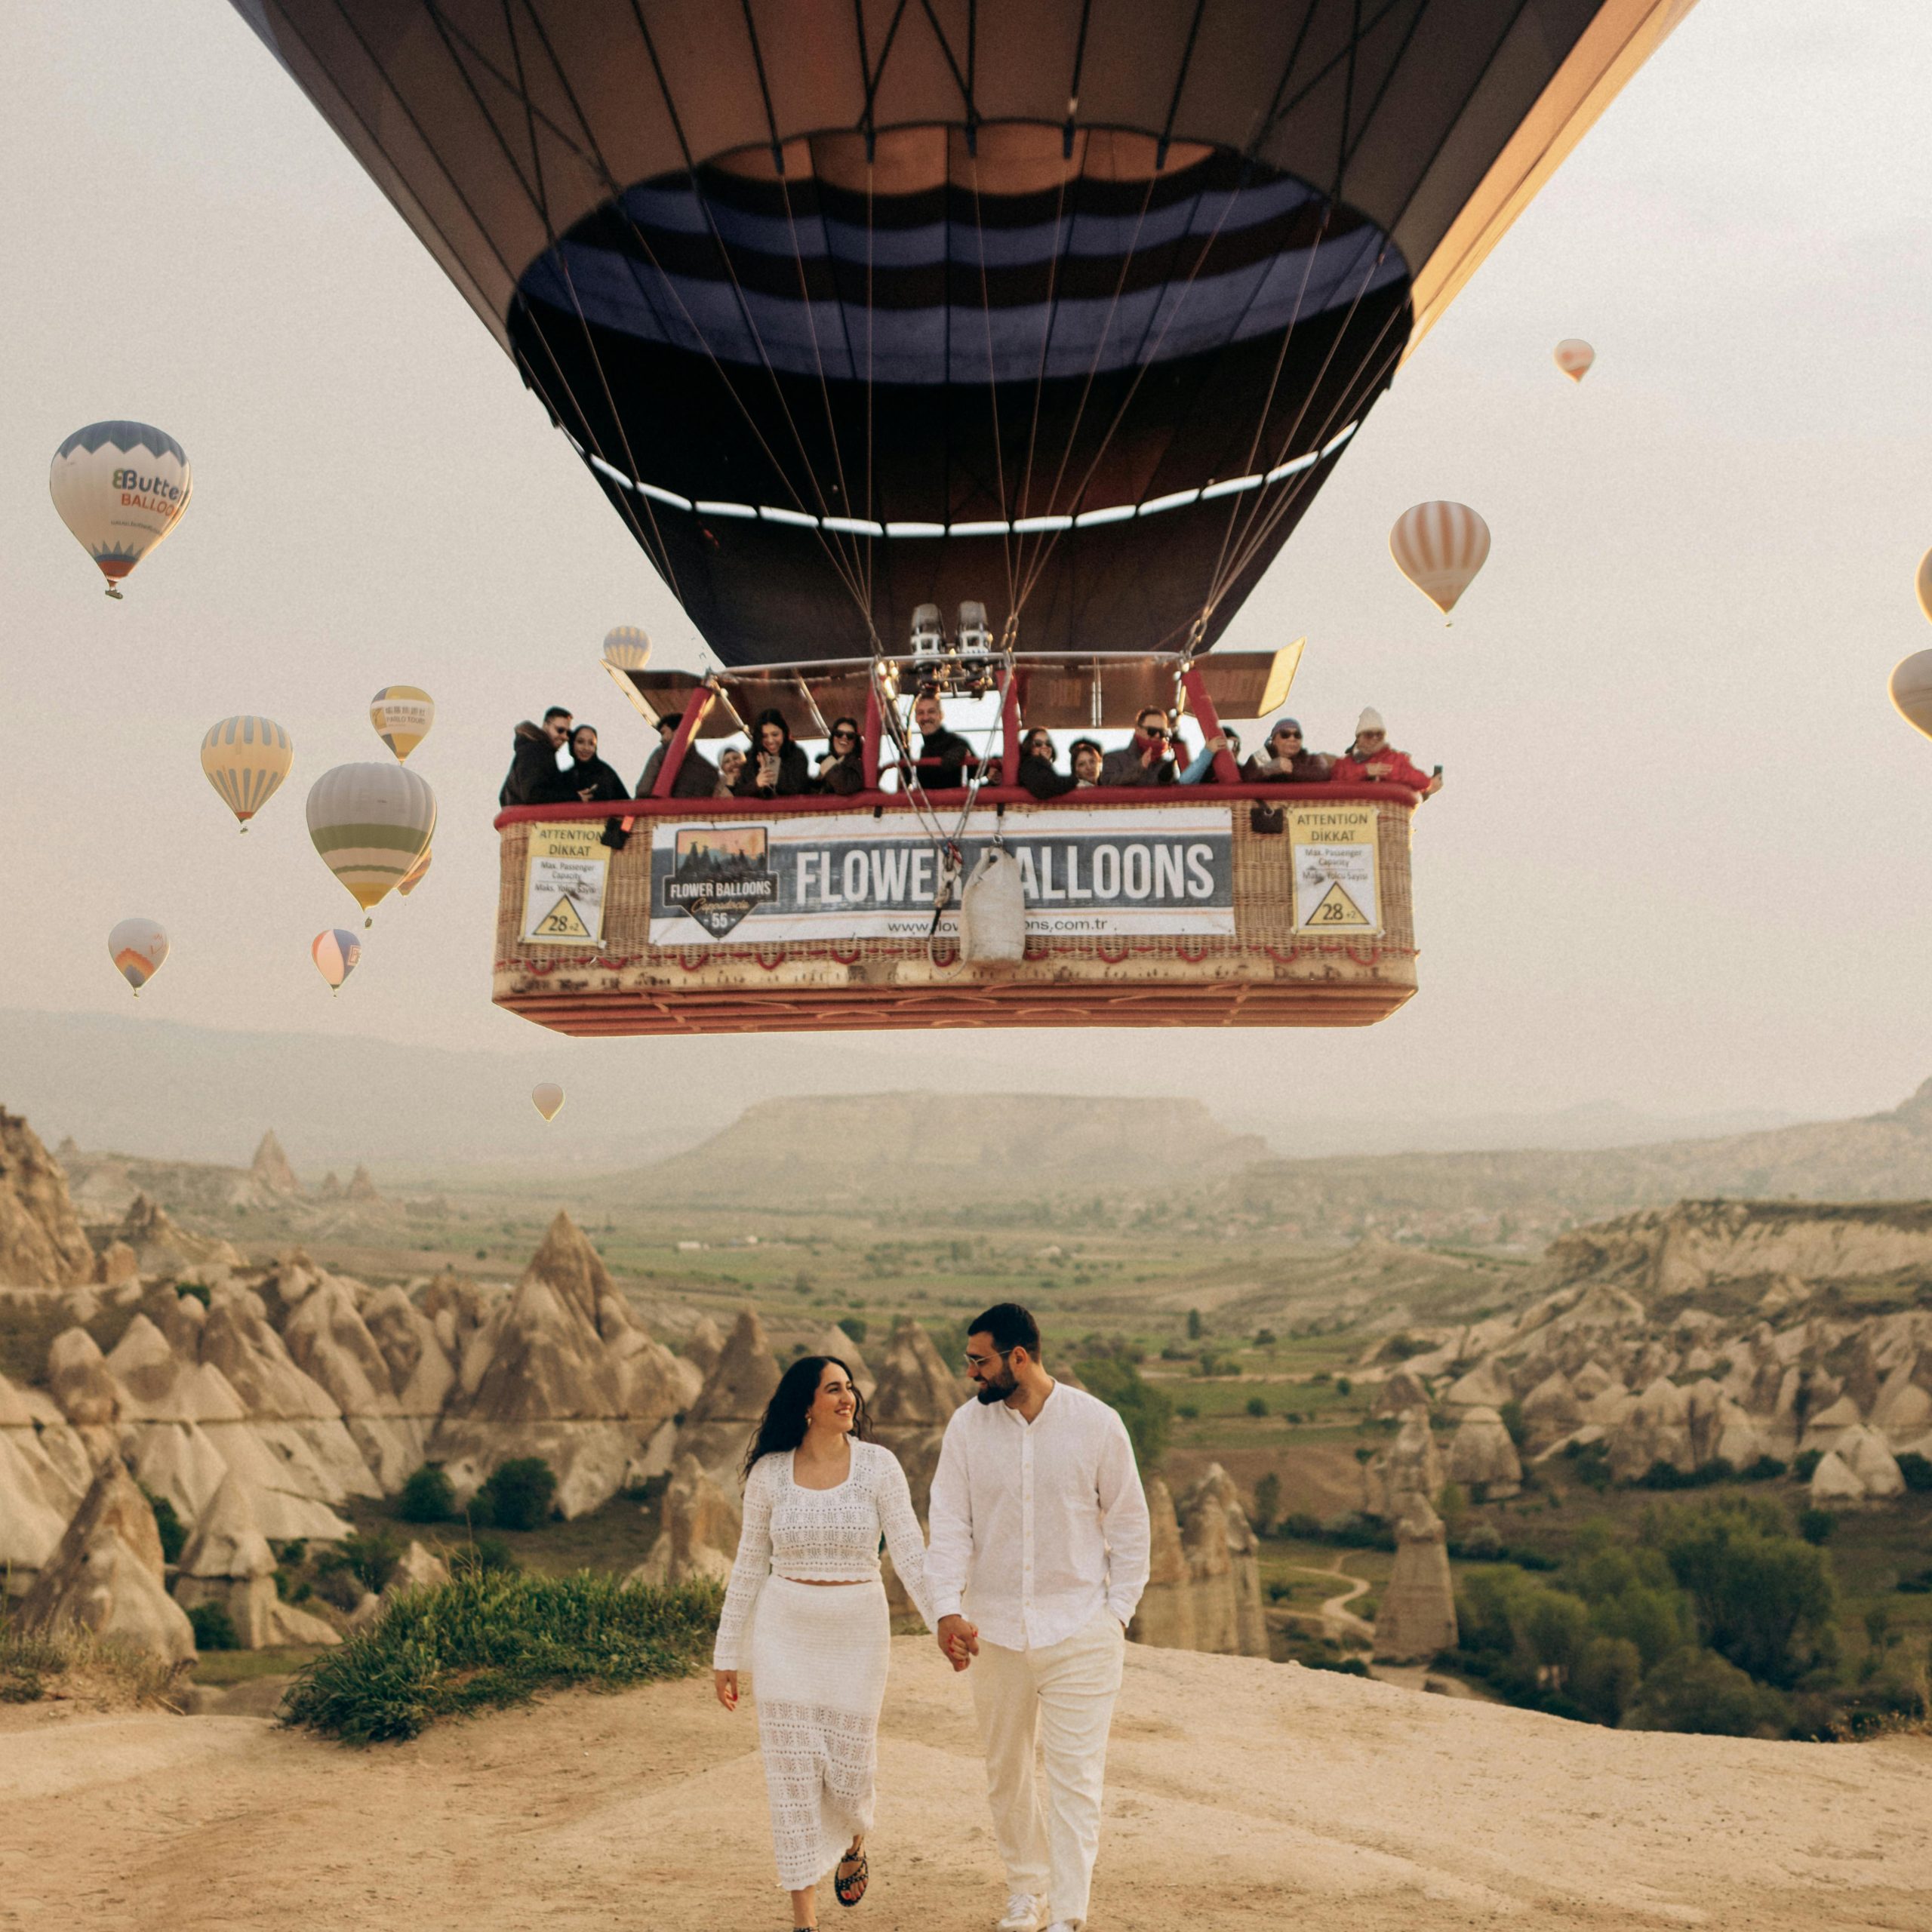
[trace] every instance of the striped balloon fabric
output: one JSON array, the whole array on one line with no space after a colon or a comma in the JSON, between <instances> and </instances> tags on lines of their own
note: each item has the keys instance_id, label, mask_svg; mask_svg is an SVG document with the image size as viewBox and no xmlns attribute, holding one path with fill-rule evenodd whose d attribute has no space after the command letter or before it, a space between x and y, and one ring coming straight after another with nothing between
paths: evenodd
<instances>
[{"instance_id":1,"label":"striped balloon fabric","mask_svg":"<svg viewBox=\"0 0 1932 1932\"><path fill-rule=\"evenodd\" d=\"M1446 614L1451 610L1488 557L1491 537L1486 522L1473 509L1456 502L1438 500L1419 503L1405 512L1393 526L1389 539L1392 555L1404 574Z\"/></svg>"},{"instance_id":2,"label":"striped balloon fabric","mask_svg":"<svg viewBox=\"0 0 1932 1932\"><path fill-rule=\"evenodd\" d=\"M201 743L201 764L209 781L247 831L247 822L280 787L292 766L292 745L285 729L270 718L238 714L212 726Z\"/></svg>"},{"instance_id":3,"label":"striped balloon fabric","mask_svg":"<svg viewBox=\"0 0 1932 1932\"><path fill-rule=\"evenodd\" d=\"M432 854L431 848L426 847L422 854L408 872L397 884L396 890L403 898L410 896L426 875L432 863Z\"/></svg>"},{"instance_id":4,"label":"striped balloon fabric","mask_svg":"<svg viewBox=\"0 0 1932 1932\"><path fill-rule=\"evenodd\" d=\"M111 930L108 940L110 958L136 993L161 968L169 953L169 943L165 931L155 921L137 917L122 920Z\"/></svg>"},{"instance_id":5,"label":"striped balloon fabric","mask_svg":"<svg viewBox=\"0 0 1932 1932\"><path fill-rule=\"evenodd\" d=\"M435 715L435 704L427 692L415 687L392 686L380 690L371 700L371 717L374 728L398 761L405 760L431 730Z\"/></svg>"},{"instance_id":6,"label":"striped balloon fabric","mask_svg":"<svg viewBox=\"0 0 1932 1932\"><path fill-rule=\"evenodd\" d=\"M632 626L619 626L608 632L604 641L603 657L606 663L623 670L643 669L648 663L651 651L651 641L644 630Z\"/></svg>"},{"instance_id":7,"label":"striped balloon fabric","mask_svg":"<svg viewBox=\"0 0 1932 1932\"><path fill-rule=\"evenodd\" d=\"M405 877L431 843L436 822L436 801L427 783L398 764L356 763L333 768L317 780L307 795L306 815L312 840L325 863L367 912Z\"/></svg>"},{"instance_id":8,"label":"striped balloon fabric","mask_svg":"<svg viewBox=\"0 0 1932 1932\"><path fill-rule=\"evenodd\" d=\"M312 943L312 958L321 975L333 992L338 991L358 963L362 949L359 938L354 933L340 928L328 930L317 935Z\"/></svg>"}]
</instances>

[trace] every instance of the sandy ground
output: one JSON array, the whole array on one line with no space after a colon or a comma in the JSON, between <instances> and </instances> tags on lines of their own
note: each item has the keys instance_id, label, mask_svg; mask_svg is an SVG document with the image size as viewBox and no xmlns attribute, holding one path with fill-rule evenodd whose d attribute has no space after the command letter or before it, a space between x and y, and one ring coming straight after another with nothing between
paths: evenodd
<instances>
[{"instance_id":1,"label":"sandy ground","mask_svg":"<svg viewBox=\"0 0 1932 1932\"><path fill-rule=\"evenodd\" d=\"M1932 1931L1932 1740L1828 1746L1623 1734L1291 1666L1134 1648L1115 1725L1094 1932L1277 1927L1414 1932L1499 1925L1579 1932L1652 1926ZM35 1706L7 1710L0 1735L0 1927L410 1929L418 1932L528 1932L575 1927L783 1932L789 1915L773 1876L752 1715L725 1715L699 1680L611 1696L572 1694L372 1751L348 1750L247 1717L91 1716ZM825 1893L823 1918L858 1932L964 1932L989 1926L1004 1896L984 1809L968 1692L923 1639L897 1639L881 1753L872 1894L849 1920Z\"/></svg>"}]
</instances>

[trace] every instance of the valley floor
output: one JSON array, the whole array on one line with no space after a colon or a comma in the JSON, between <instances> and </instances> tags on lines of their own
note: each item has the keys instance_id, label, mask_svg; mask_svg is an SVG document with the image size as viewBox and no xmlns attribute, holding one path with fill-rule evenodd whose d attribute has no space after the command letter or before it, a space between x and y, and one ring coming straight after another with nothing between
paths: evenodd
<instances>
[{"instance_id":1,"label":"valley floor","mask_svg":"<svg viewBox=\"0 0 1932 1932\"><path fill-rule=\"evenodd\" d=\"M1289 1924L1366 1932L1440 1932L1495 1924L1580 1932L1687 1924L1750 1932L1932 1932L1932 1739L1829 1746L1620 1732L1290 1666L1134 1647L1115 1723L1093 1932L1226 1932ZM0 1928L85 1926L96 1932L174 1924L212 1932L406 1924L418 1932L531 1932L553 1927L783 1932L788 1914L773 1878L753 1715L726 1716L700 1679L610 1695L572 1694L471 1723L442 1724L409 1745L355 1752L241 1717L90 1716L42 1705L0 1710ZM1004 1899L983 1803L968 1684L949 1673L926 1639L897 1639L884 1730L871 1896L848 1921L826 1893L823 1915L858 1932L978 1932Z\"/></svg>"}]
</instances>

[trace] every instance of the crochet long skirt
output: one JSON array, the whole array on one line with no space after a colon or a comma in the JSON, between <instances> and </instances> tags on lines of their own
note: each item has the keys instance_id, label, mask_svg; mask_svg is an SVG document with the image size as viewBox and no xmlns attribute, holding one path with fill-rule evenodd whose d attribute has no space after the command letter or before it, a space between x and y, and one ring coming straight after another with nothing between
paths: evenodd
<instances>
[{"instance_id":1,"label":"crochet long skirt","mask_svg":"<svg viewBox=\"0 0 1932 1932\"><path fill-rule=\"evenodd\" d=\"M752 1694L756 1703L780 1884L789 1890L811 1888L833 1869L855 1835L869 1830L872 1817L878 1724L889 1664L890 1616L882 1583L813 1586L774 1576L764 1582L756 1604L750 1651Z\"/></svg>"}]
</instances>

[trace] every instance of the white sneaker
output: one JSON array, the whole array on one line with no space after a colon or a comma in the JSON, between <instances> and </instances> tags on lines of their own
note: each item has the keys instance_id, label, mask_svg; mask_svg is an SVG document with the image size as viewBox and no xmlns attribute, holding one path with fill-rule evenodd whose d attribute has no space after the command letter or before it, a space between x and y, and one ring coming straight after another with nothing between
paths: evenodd
<instances>
[{"instance_id":1,"label":"white sneaker","mask_svg":"<svg viewBox=\"0 0 1932 1932\"><path fill-rule=\"evenodd\" d=\"M1017 1893L1010 1895L1004 1916L998 1921L995 1932L1040 1932L1046 1918L1047 1900L1032 1894Z\"/></svg>"}]
</instances>

